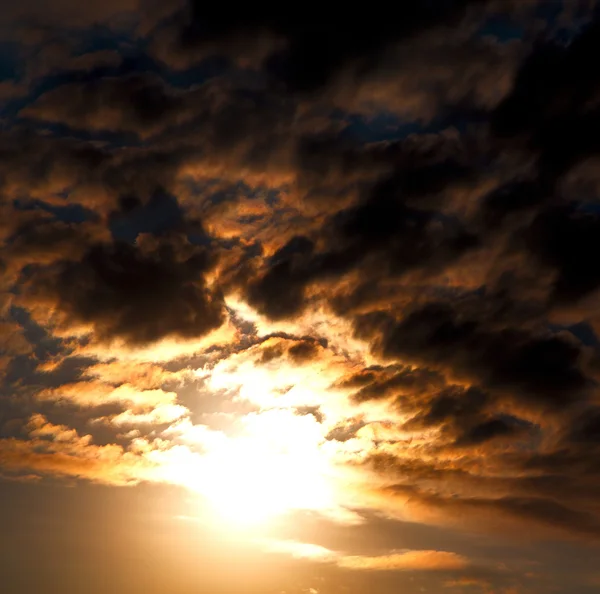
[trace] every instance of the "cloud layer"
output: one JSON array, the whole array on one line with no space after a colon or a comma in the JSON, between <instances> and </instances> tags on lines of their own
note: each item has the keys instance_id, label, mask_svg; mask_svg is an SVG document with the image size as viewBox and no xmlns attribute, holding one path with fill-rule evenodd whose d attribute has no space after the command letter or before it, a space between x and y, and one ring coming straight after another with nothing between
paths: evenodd
<instances>
[{"instance_id":1,"label":"cloud layer","mask_svg":"<svg viewBox=\"0 0 600 594\"><path fill-rule=\"evenodd\" d=\"M64 1L48 12L30 1L1 18L8 44L17 44L4 85L0 153L0 464L3 476L80 478L117 486L147 482L176 484L209 499L221 490L237 491L246 470L289 501L281 513L307 511L346 525L369 524L369 514L429 527L513 538L525 527L530 537L597 543L600 535L599 295L600 79L596 72L600 22L594 3L503 2L470 0L406 3L392 20L376 9L325 16L308 5L288 14L253 6L233 10L192 1L80 7ZM436 543L407 552L332 555L339 570L472 570L463 554L438 551ZM308 559L333 549L316 544L275 550ZM298 471L283 481L269 482L288 459ZM476 575L453 580L456 587L487 583ZM218 482L226 467L239 481Z\"/></svg>"}]
</instances>

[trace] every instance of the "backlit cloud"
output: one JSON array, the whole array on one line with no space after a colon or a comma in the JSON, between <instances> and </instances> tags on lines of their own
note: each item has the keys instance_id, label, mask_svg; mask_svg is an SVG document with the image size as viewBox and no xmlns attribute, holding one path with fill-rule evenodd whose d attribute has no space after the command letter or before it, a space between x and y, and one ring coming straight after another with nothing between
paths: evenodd
<instances>
[{"instance_id":1,"label":"backlit cloud","mask_svg":"<svg viewBox=\"0 0 600 594\"><path fill-rule=\"evenodd\" d=\"M600 538L600 347L599 89L600 17L594 2L463 0L402 3L395 16L377 6L334 12L297 4L280 11L257 4L235 7L192 0L74 3L25 1L4 10L0 24L0 107L0 480L23 480L31 486L82 482L175 491L194 501L194 519L216 533L251 534L259 554L315 572L308 584L262 587L261 591L359 592L367 575L372 592L415 591L549 592L587 593L595 575L585 561Z\"/></svg>"}]
</instances>

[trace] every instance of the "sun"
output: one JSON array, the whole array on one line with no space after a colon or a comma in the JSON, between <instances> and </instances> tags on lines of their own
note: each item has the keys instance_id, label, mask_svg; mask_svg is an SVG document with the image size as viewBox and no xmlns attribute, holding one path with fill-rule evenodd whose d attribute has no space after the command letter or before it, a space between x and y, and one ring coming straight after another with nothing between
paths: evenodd
<instances>
[{"instance_id":1,"label":"sun","mask_svg":"<svg viewBox=\"0 0 600 594\"><path fill-rule=\"evenodd\" d=\"M270 520L294 510L318 510L329 506L332 498L332 490L326 475L321 472L321 464L309 451L291 452L285 448L277 450L256 439L233 439L226 447L210 456L205 467L203 493L208 500L211 509L225 522L233 526L253 528L266 523Z\"/></svg>"},{"instance_id":2,"label":"sun","mask_svg":"<svg viewBox=\"0 0 600 594\"><path fill-rule=\"evenodd\" d=\"M199 431L197 425L195 436L202 435L203 451L191 453L183 447L174 453L165 469L169 480L187 488L198 494L198 513L203 519L220 527L228 526L231 530L254 529L266 526L274 519L300 510L339 517L343 507L343 481L325 436L325 429L310 415L297 415L291 410L271 409L245 415L235 434L212 432L208 440L206 430Z\"/></svg>"}]
</instances>

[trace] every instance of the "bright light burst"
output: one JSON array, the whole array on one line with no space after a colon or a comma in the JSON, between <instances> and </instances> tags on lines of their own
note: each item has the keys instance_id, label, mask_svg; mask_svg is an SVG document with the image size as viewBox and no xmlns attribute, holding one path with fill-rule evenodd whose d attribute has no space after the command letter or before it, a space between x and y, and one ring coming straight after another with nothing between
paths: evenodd
<instances>
[{"instance_id":1,"label":"bright light burst","mask_svg":"<svg viewBox=\"0 0 600 594\"><path fill-rule=\"evenodd\" d=\"M296 510L308 510L327 513L336 508L336 490L330 461L321 447L322 437L319 426L311 416L298 416L288 411L277 410L249 416L245 418L246 430L243 435L223 440L196 460L196 466L192 472L188 463L177 472L184 474L178 480L204 496L220 519L235 527L255 527L283 514Z\"/></svg>"},{"instance_id":2,"label":"bright light burst","mask_svg":"<svg viewBox=\"0 0 600 594\"><path fill-rule=\"evenodd\" d=\"M205 492L211 504L223 519L234 524L246 526L253 526L295 509L318 509L327 508L331 503L331 488L325 476L319 473L313 457L290 452L274 451L258 440L240 439L232 442L224 451L214 454L207 462L205 479L209 483Z\"/></svg>"}]
</instances>

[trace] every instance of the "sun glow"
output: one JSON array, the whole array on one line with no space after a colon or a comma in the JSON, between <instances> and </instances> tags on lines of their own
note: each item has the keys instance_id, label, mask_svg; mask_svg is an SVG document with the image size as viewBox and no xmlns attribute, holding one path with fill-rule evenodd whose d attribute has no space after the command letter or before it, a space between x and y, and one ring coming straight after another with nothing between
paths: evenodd
<instances>
[{"instance_id":1,"label":"sun glow","mask_svg":"<svg viewBox=\"0 0 600 594\"><path fill-rule=\"evenodd\" d=\"M225 451L214 455L207 465L207 469L210 483L204 493L208 498L211 505L221 518L230 523L240 526L255 526L292 510L303 509L317 510L328 507L331 503L331 489L325 476L319 474L314 465L316 461L305 453L301 456L290 452L274 451L259 442L246 439L235 440Z\"/></svg>"},{"instance_id":2,"label":"sun glow","mask_svg":"<svg viewBox=\"0 0 600 594\"><path fill-rule=\"evenodd\" d=\"M274 518L296 510L307 510L327 513L336 508L336 492L332 466L322 447L322 436L318 424L310 417L297 416L289 411L269 411L246 417L246 430L243 435L222 440L198 459L192 472L188 465L180 470L182 483L200 493L220 520L234 527L255 527Z\"/></svg>"}]
</instances>

